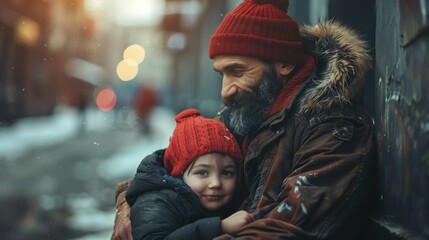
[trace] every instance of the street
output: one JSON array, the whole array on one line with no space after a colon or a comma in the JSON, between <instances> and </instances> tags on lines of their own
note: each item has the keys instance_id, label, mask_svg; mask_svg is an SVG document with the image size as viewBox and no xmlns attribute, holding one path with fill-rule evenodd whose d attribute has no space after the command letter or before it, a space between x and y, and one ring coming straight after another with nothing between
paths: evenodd
<instances>
[{"instance_id":1,"label":"street","mask_svg":"<svg viewBox=\"0 0 429 240\"><path fill-rule=\"evenodd\" d=\"M117 183L132 177L138 164L143 157L157 149L166 147L169 135L174 127L174 116L167 111L158 109L152 118L153 132L149 135L145 135L122 122L119 127L117 122L112 120L113 115L102 115L92 112L87 113L86 129L82 130L76 127L79 117L69 113L62 124L37 125L37 122L50 122L55 116L48 118L29 121L22 125L17 124L0 130L0 141L1 145L0 150L0 225L0 235L7 237L1 239L109 239L112 229L114 217L114 191ZM27 131L42 132L32 136L16 137L22 133ZM22 128L14 132L9 128ZM60 137L60 132L67 136Z\"/></svg>"}]
</instances>

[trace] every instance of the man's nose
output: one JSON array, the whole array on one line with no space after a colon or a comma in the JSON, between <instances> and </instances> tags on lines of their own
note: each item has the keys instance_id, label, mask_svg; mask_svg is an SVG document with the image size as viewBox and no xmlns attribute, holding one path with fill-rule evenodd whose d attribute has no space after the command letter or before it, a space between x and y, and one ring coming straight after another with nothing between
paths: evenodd
<instances>
[{"instance_id":1,"label":"man's nose","mask_svg":"<svg viewBox=\"0 0 429 240\"><path fill-rule=\"evenodd\" d=\"M233 98L238 91L238 89L236 85L230 83L226 80L224 79L222 83L222 85L221 96L224 102L228 104L228 103L231 104L233 103L231 102Z\"/></svg>"}]
</instances>

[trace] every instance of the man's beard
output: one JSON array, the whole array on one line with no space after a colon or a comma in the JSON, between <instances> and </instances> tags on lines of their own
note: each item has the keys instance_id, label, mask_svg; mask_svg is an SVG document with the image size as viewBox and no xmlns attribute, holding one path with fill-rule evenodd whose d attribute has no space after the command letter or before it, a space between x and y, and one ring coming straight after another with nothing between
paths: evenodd
<instances>
[{"instance_id":1,"label":"man's beard","mask_svg":"<svg viewBox=\"0 0 429 240\"><path fill-rule=\"evenodd\" d=\"M240 93L235 97L245 104L240 106L234 105L230 107L230 118L229 127L232 132L238 135L243 136L257 128L261 123L264 117L274 102L282 86L273 65L268 65L268 67L261 77L260 84L256 87L252 93Z\"/></svg>"}]
</instances>

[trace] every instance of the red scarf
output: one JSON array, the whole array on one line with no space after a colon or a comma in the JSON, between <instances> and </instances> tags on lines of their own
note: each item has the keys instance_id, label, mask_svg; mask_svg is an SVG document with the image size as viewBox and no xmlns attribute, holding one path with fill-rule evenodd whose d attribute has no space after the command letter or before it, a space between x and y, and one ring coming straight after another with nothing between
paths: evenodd
<instances>
[{"instance_id":1,"label":"red scarf","mask_svg":"<svg viewBox=\"0 0 429 240\"><path fill-rule=\"evenodd\" d=\"M268 111L263 119L264 121L271 117L277 113L288 107L292 99L303 84L309 79L312 74L314 69L316 66L315 58L307 55L305 62L301 66L298 72L284 85L272 106ZM243 140L242 145L242 150L245 157L247 149L249 138L249 134L247 134Z\"/></svg>"},{"instance_id":2,"label":"red scarf","mask_svg":"<svg viewBox=\"0 0 429 240\"><path fill-rule=\"evenodd\" d=\"M316 64L314 57L307 56L306 60L297 73L284 85L276 99L264 118L264 121L277 113L288 107L292 99L303 84L309 79L312 74Z\"/></svg>"}]
</instances>

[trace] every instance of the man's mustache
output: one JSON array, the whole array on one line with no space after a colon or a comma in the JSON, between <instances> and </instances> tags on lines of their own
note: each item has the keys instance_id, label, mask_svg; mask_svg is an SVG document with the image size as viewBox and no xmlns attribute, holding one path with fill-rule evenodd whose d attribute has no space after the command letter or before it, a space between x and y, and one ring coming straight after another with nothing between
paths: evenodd
<instances>
[{"instance_id":1,"label":"man's mustache","mask_svg":"<svg viewBox=\"0 0 429 240\"><path fill-rule=\"evenodd\" d=\"M242 106L246 103L253 97L254 93L253 93L242 92L238 93L233 97L229 99L222 99L223 104L228 107L235 107Z\"/></svg>"}]
</instances>

